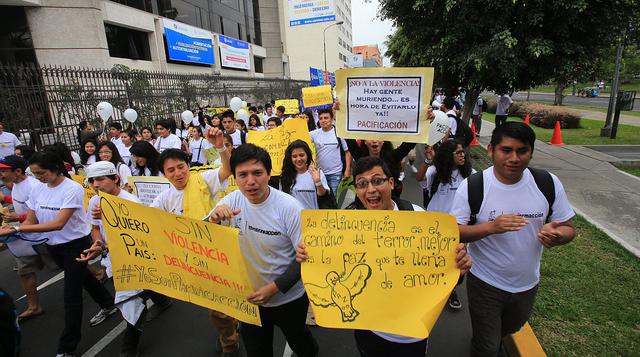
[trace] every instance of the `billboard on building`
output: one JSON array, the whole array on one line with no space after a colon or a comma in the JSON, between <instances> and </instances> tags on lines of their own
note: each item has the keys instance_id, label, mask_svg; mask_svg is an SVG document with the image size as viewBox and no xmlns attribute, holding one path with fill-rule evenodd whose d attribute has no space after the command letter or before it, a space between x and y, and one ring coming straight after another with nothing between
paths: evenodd
<instances>
[{"instance_id":1,"label":"billboard on building","mask_svg":"<svg viewBox=\"0 0 640 357\"><path fill-rule=\"evenodd\" d=\"M364 66L364 58L363 54L350 54L348 60L348 66L351 68L359 68Z\"/></svg>"},{"instance_id":2,"label":"billboard on building","mask_svg":"<svg viewBox=\"0 0 640 357\"><path fill-rule=\"evenodd\" d=\"M336 18L333 0L288 0L289 26L295 26L326 22L335 20Z\"/></svg>"},{"instance_id":3,"label":"billboard on building","mask_svg":"<svg viewBox=\"0 0 640 357\"><path fill-rule=\"evenodd\" d=\"M231 68L250 70L251 66L250 59L250 54L249 43L222 35L218 35L221 60L221 66Z\"/></svg>"},{"instance_id":4,"label":"billboard on building","mask_svg":"<svg viewBox=\"0 0 640 357\"><path fill-rule=\"evenodd\" d=\"M168 58L172 60L212 65L214 64L214 57L213 34L211 32L182 23L163 18L163 24L167 46Z\"/></svg>"},{"instance_id":5,"label":"billboard on building","mask_svg":"<svg viewBox=\"0 0 640 357\"><path fill-rule=\"evenodd\" d=\"M335 87L335 72L331 72L325 71L321 69L310 67L310 78L311 86L319 86L329 84Z\"/></svg>"}]
</instances>

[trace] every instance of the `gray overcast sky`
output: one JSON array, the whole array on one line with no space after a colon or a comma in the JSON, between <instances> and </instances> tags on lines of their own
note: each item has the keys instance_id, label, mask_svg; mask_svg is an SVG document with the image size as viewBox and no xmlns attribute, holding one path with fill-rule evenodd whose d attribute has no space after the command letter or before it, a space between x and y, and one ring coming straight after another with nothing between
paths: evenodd
<instances>
[{"instance_id":1,"label":"gray overcast sky","mask_svg":"<svg viewBox=\"0 0 640 357\"><path fill-rule=\"evenodd\" d=\"M387 36L393 32L393 28L390 21L382 21L377 18L378 0L372 0L368 4L363 0L351 0L351 12L353 28L353 46L361 45L378 44L380 50L383 54L386 49L384 45ZM385 67L389 65L389 59L385 57L384 62Z\"/></svg>"}]
</instances>

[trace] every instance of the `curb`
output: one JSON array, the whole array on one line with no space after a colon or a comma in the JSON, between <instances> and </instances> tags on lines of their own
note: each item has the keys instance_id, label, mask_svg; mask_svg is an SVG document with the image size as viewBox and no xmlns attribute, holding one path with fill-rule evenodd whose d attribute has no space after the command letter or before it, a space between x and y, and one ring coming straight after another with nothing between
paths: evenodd
<instances>
[{"instance_id":1,"label":"curb","mask_svg":"<svg viewBox=\"0 0 640 357\"><path fill-rule=\"evenodd\" d=\"M528 322L517 332L508 336L503 339L503 344L507 357L545 357L547 356Z\"/></svg>"}]
</instances>

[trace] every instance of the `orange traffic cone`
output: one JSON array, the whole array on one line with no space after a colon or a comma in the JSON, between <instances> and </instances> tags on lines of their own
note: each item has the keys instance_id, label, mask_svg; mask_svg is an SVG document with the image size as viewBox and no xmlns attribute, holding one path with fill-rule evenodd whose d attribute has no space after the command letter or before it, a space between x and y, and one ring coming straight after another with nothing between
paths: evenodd
<instances>
[{"instance_id":1,"label":"orange traffic cone","mask_svg":"<svg viewBox=\"0 0 640 357\"><path fill-rule=\"evenodd\" d=\"M471 126L471 130L473 134L473 137L472 142L468 145L471 146L480 146L480 145L477 140L474 123L472 121Z\"/></svg>"},{"instance_id":2,"label":"orange traffic cone","mask_svg":"<svg viewBox=\"0 0 640 357\"><path fill-rule=\"evenodd\" d=\"M557 120L555 126L551 140L548 144L555 145L564 145L562 138L560 122L558 121Z\"/></svg>"},{"instance_id":3,"label":"orange traffic cone","mask_svg":"<svg viewBox=\"0 0 640 357\"><path fill-rule=\"evenodd\" d=\"M525 117L524 122L526 125L530 125L530 116L528 113Z\"/></svg>"}]
</instances>

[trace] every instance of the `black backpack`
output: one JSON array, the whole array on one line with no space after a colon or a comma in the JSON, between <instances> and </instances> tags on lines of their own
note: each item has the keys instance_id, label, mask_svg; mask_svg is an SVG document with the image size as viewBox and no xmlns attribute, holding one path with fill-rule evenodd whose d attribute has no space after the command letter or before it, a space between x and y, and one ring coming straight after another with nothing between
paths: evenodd
<instances>
[{"instance_id":1,"label":"black backpack","mask_svg":"<svg viewBox=\"0 0 640 357\"><path fill-rule=\"evenodd\" d=\"M447 116L456 119L457 129L454 138L460 140L463 144L464 147L468 147L473 139L473 134L469 126L457 116L453 114L448 114Z\"/></svg>"},{"instance_id":2,"label":"black backpack","mask_svg":"<svg viewBox=\"0 0 640 357\"><path fill-rule=\"evenodd\" d=\"M482 103L482 112L486 112L488 108L488 104L486 100L482 98L481 97Z\"/></svg>"},{"instance_id":3,"label":"black backpack","mask_svg":"<svg viewBox=\"0 0 640 357\"><path fill-rule=\"evenodd\" d=\"M471 213L468 225L474 225L477 220L477 215L480 209L483 199L484 192L483 171L479 171L468 177L468 201ZM552 213L552 207L555 200L555 186L551 174L547 171L529 167L529 169L539 190L544 194L549 206L549 210L546 219L547 223Z\"/></svg>"}]
</instances>

